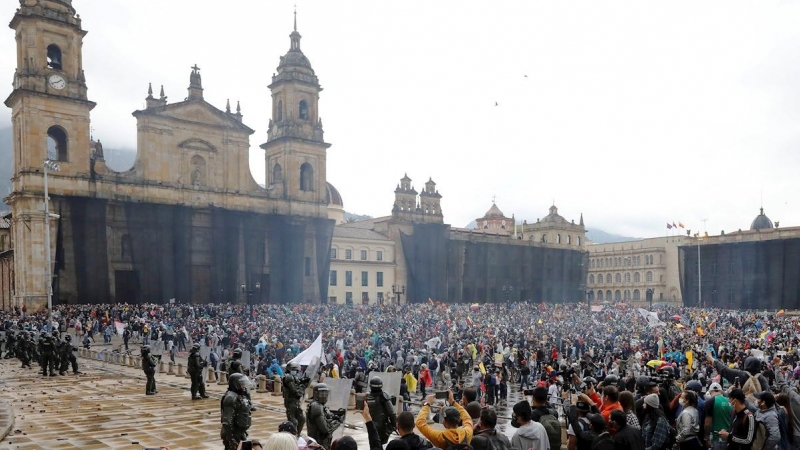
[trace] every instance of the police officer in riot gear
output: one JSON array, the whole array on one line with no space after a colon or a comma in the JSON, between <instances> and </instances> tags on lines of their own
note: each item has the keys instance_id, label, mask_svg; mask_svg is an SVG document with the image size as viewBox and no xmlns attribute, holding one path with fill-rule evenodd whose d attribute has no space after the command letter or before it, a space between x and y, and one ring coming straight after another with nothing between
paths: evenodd
<instances>
[{"instance_id":1,"label":"police officer in riot gear","mask_svg":"<svg viewBox=\"0 0 800 450\"><path fill-rule=\"evenodd\" d=\"M299 367L294 361L287 364L285 375L282 380L282 390L286 411L287 419L295 425L299 434L302 430L305 423L305 419L301 407L301 403L304 393L309 381L308 378L299 378Z\"/></svg>"},{"instance_id":2,"label":"police officer in riot gear","mask_svg":"<svg viewBox=\"0 0 800 450\"><path fill-rule=\"evenodd\" d=\"M383 383L381 378L377 377L373 377L369 382L370 392L366 398L369 409L382 444L388 443L389 436L395 430L396 417L396 413L391 401L391 396L383 390Z\"/></svg>"},{"instance_id":3,"label":"police officer in riot gear","mask_svg":"<svg viewBox=\"0 0 800 450\"><path fill-rule=\"evenodd\" d=\"M146 395L154 395L159 391L156 389L155 374L155 368L159 358L151 354L149 345L145 345L141 347L141 365L147 379L146 384Z\"/></svg>"},{"instance_id":4,"label":"police officer in riot gear","mask_svg":"<svg viewBox=\"0 0 800 450\"><path fill-rule=\"evenodd\" d=\"M21 367L30 369L32 368L30 364L31 360L31 353L33 345L32 339L29 335L27 331L23 331L20 342L18 343L17 354L22 364Z\"/></svg>"},{"instance_id":5,"label":"police officer in riot gear","mask_svg":"<svg viewBox=\"0 0 800 450\"><path fill-rule=\"evenodd\" d=\"M240 442L246 440L248 435L248 430L251 425L251 403L247 393L247 388L249 381L245 375L240 373L234 373L229 379L229 386L221 401L221 424L222 424L220 436L223 442L225 450L236 450Z\"/></svg>"},{"instance_id":6,"label":"police officer in riot gear","mask_svg":"<svg viewBox=\"0 0 800 450\"><path fill-rule=\"evenodd\" d=\"M197 400L203 398L208 398L205 391L205 385L203 381L202 373L207 365L207 361L204 360L200 354L200 343L194 343L190 351L188 358L188 370L191 380L191 388L190 388L192 399Z\"/></svg>"},{"instance_id":7,"label":"police officer in riot gear","mask_svg":"<svg viewBox=\"0 0 800 450\"><path fill-rule=\"evenodd\" d=\"M57 336L57 332L53 332L53 336L42 331L41 338L41 349L42 373L43 377L48 375L48 368L50 376L56 376L55 369L55 356L56 346L55 337Z\"/></svg>"},{"instance_id":8,"label":"police officer in riot gear","mask_svg":"<svg viewBox=\"0 0 800 450\"><path fill-rule=\"evenodd\" d=\"M7 340L5 349L6 353L4 359L9 359L13 357L15 353L16 346L18 341L18 338L15 331L8 331L7 334Z\"/></svg>"},{"instance_id":9,"label":"police officer in riot gear","mask_svg":"<svg viewBox=\"0 0 800 450\"><path fill-rule=\"evenodd\" d=\"M71 335L66 334L63 342L59 345L58 350L60 357L60 362L59 375L65 375L71 362L73 374L79 374L76 357L74 356L73 351L77 351L77 347L74 347L71 342Z\"/></svg>"},{"instance_id":10,"label":"police officer in riot gear","mask_svg":"<svg viewBox=\"0 0 800 450\"><path fill-rule=\"evenodd\" d=\"M313 438L326 449L330 449L333 433L344 421L344 410L339 410L334 415L325 405L327 402L330 392L329 387L323 383L319 383L313 389L313 393L312 400L307 409L306 415L308 420L308 436Z\"/></svg>"},{"instance_id":11,"label":"police officer in riot gear","mask_svg":"<svg viewBox=\"0 0 800 450\"><path fill-rule=\"evenodd\" d=\"M241 361L242 355L242 350L237 348L233 352L231 359L228 363L227 369L229 377L235 373L244 374L243 366Z\"/></svg>"}]
</instances>

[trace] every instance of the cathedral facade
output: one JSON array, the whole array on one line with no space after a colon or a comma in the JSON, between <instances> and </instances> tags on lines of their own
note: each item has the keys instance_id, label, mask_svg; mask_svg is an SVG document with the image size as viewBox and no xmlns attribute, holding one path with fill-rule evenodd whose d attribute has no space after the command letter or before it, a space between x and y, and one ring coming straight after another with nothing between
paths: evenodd
<instances>
[{"instance_id":1,"label":"cathedral facade","mask_svg":"<svg viewBox=\"0 0 800 450\"><path fill-rule=\"evenodd\" d=\"M290 34L290 46L271 81L272 113L264 149L267 186L257 185L249 170L250 136L255 132L244 124L240 107L220 109L204 100L200 67L192 67L186 100L169 104L163 90L155 96L151 86L143 109L132 112L137 121L137 156L132 169L119 173L106 166L101 142L90 137L90 113L95 104L89 98L81 51L86 32L70 0L22 0L9 26L16 31L17 62L12 91L4 103L12 110L14 145L12 192L6 199L11 208L14 267L13 305L36 309L46 306L51 288L53 303L141 302L206 302L261 303L321 302L327 299L330 246L335 222L327 217L326 144L319 112L320 81L300 47L301 36L296 29ZM45 217L45 189L49 194L49 217Z\"/></svg>"}]
</instances>

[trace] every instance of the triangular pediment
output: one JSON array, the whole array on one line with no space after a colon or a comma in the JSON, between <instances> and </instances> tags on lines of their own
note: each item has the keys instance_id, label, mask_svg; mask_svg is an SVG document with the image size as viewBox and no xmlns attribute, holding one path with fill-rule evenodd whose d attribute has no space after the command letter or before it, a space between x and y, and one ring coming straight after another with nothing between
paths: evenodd
<instances>
[{"instance_id":1,"label":"triangular pediment","mask_svg":"<svg viewBox=\"0 0 800 450\"><path fill-rule=\"evenodd\" d=\"M139 111L135 111L134 115L140 114L144 114L162 117L176 120L202 124L216 127L233 128L248 132L251 135L254 131L235 118L202 100L194 100L171 104Z\"/></svg>"}]
</instances>

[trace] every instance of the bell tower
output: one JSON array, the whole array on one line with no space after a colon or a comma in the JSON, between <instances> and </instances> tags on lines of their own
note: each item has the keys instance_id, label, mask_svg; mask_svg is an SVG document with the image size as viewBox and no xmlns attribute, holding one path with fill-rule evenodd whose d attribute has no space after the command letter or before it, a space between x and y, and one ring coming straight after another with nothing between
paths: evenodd
<instances>
[{"instance_id":1,"label":"bell tower","mask_svg":"<svg viewBox=\"0 0 800 450\"><path fill-rule=\"evenodd\" d=\"M324 142L322 123L318 110L319 96L322 88L309 61L300 48L301 35L297 30L297 22L295 13L294 30L290 35L290 50L282 57L269 87L272 97L272 114L268 127L268 141L260 146L265 151L267 182L271 198L285 199L291 202L325 203L327 190L326 179L326 155L329 144ZM307 214L304 208L292 208L293 213L316 215L316 209L309 209Z\"/></svg>"},{"instance_id":2,"label":"bell tower","mask_svg":"<svg viewBox=\"0 0 800 450\"><path fill-rule=\"evenodd\" d=\"M17 47L17 65L13 79L13 90L5 101L5 105L12 109L14 176L12 180L13 191L6 200L12 209L15 251L15 300L19 306L26 302L30 312L46 305L46 294L50 285L45 254L44 186L43 165L46 160L56 162L60 170L49 174L50 194L61 194L74 187L78 179L85 180L90 172L90 112L95 104L87 99L87 89L82 64L82 41L87 32L81 29L81 19L72 6L72 0L19 0L20 5L9 25L14 30Z\"/></svg>"}]
</instances>

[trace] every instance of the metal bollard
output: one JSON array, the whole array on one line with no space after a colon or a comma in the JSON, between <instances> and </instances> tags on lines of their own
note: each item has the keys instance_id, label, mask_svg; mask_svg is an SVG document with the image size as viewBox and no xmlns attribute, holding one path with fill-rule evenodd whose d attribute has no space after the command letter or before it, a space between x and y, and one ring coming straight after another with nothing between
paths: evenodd
<instances>
[{"instance_id":1,"label":"metal bollard","mask_svg":"<svg viewBox=\"0 0 800 450\"><path fill-rule=\"evenodd\" d=\"M267 392L266 385L267 379L265 375L258 375L256 378L258 385L256 391L258 393L263 393Z\"/></svg>"},{"instance_id":2,"label":"metal bollard","mask_svg":"<svg viewBox=\"0 0 800 450\"><path fill-rule=\"evenodd\" d=\"M282 382L281 378L277 375L276 376L275 374L273 384L274 388L273 391L273 395L278 396L282 396Z\"/></svg>"},{"instance_id":3,"label":"metal bollard","mask_svg":"<svg viewBox=\"0 0 800 450\"><path fill-rule=\"evenodd\" d=\"M219 385L227 385L228 383L227 377L227 373L223 371L220 371L218 374L219 381L216 383Z\"/></svg>"}]
</instances>

